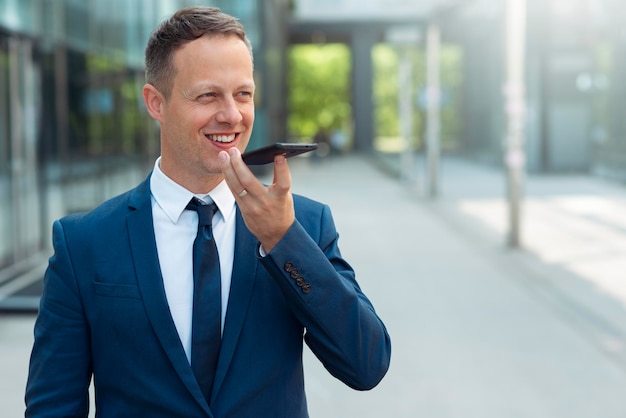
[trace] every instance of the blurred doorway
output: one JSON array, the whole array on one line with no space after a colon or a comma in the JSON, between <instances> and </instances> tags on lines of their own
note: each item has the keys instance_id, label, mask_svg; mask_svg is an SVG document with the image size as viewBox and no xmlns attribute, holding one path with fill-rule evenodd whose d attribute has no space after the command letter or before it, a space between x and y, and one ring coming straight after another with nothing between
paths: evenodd
<instances>
[{"instance_id":1,"label":"blurred doorway","mask_svg":"<svg viewBox=\"0 0 626 418\"><path fill-rule=\"evenodd\" d=\"M587 171L591 163L591 145L590 140L593 123L592 96L586 93L588 81L593 73L593 61L591 56L583 51L554 51L550 56L546 57L545 68L545 81L546 97L544 121L544 139L542 159L542 167L544 171L553 172L576 171Z\"/></svg>"}]
</instances>

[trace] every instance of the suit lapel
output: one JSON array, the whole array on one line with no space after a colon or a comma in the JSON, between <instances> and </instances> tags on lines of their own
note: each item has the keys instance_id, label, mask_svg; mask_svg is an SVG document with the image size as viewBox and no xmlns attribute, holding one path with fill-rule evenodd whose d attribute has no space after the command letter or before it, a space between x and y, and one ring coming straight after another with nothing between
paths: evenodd
<instances>
[{"instance_id":1,"label":"suit lapel","mask_svg":"<svg viewBox=\"0 0 626 418\"><path fill-rule=\"evenodd\" d=\"M129 206L131 211L127 218L130 244L133 257L138 284L149 320L151 321L152 327L174 368L188 389L208 414L212 416L210 411L198 385L188 362L169 309L159 263L154 233L149 178L135 189L130 199Z\"/></svg>"},{"instance_id":2,"label":"suit lapel","mask_svg":"<svg viewBox=\"0 0 626 418\"><path fill-rule=\"evenodd\" d=\"M216 398L234 354L235 348L240 335L253 289L254 281L259 263L256 254L258 241L246 227L238 207L237 210L235 246L231 286L226 317L225 319L223 336L215 379L212 392L211 401L213 402Z\"/></svg>"}]
</instances>

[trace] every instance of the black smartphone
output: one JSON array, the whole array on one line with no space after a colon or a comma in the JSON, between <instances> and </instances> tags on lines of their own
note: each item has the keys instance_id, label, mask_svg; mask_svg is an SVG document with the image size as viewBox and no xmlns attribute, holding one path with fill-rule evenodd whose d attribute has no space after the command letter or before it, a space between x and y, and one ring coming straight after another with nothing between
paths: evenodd
<instances>
[{"instance_id":1,"label":"black smartphone","mask_svg":"<svg viewBox=\"0 0 626 418\"><path fill-rule=\"evenodd\" d=\"M247 165L261 165L270 163L274 161L274 157L277 155L283 154L289 157L305 153L317 149L318 145L317 143L277 143L247 152L241 155L243 160Z\"/></svg>"}]
</instances>

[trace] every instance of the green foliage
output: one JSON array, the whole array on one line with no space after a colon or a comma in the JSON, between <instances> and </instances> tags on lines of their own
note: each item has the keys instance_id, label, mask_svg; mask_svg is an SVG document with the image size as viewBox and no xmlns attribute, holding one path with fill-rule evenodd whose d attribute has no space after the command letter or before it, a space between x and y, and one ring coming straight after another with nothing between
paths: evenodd
<instances>
[{"instance_id":1,"label":"green foliage","mask_svg":"<svg viewBox=\"0 0 626 418\"><path fill-rule=\"evenodd\" d=\"M398 57L400 52L397 47L387 44L380 44L375 46L372 52L374 71L374 94L376 129L377 138L386 138L393 140L401 135L400 131L398 110L400 94L409 94L415 106L413 117L413 144L416 149L423 147L423 139L426 115L423 106L419 99L426 85L426 65L425 52L423 48L417 48L401 51L410 55L413 67L413 81L409 87L408 91L400 91L398 76ZM452 148L456 145L460 131L460 116L458 110L458 99L462 81L462 54L459 48L447 45L443 45L441 52L441 87L443 91L444 101L441 111L441 136L443 147Z\"/></svg>"},{"instance_id":2,"label":"green foliage","mask_svg":"<svg viewBox=\"0 0 626 418\"><path fill-rule=\"evenodd\" d=\"M441 135L442 147L445 149L453 149L460 146L461 126L461 100L463 77L463 56L462 49L457 46L446 45L442 47L441 56L441 83L444 94L444 106L441 112Z\"/></svg>"},{"instance_id":3,"label":"green foliage","mask_svg":"<svg viewBox=\"0 0 626 418\"><path fill-rule=\"evenodd\" d=\"M400 92L399 88L398 63L398 51L392 46L385 44L380 44L374 47L372 54L374 69L374 94L376 129L377 137L399 137L400 131L398 110L400 94L408 94L413 98L417 98L417 86L424 84L422 71L414 71L414 80L409 91ZM414 69L423 68L423 54L418 49L413 49L407 52L412 60ZM414 131L419 131L421 124L421 115L416 111L413 117Z\"/></svg>"},{"instance_id":4,"label":"green foliage","mask_svg":"<svg viewBox=\"0 0 626 418\"><path fill-rule=\"evenodd\" d=\"M297 137L313 137L320 127L329 130L350 128L352 113L350 90L351 86L350 49L344 44L326 44L324 45L298 45L291 48L289 55L289 112L288 127L290 135ZM373 83L376 137L396 139L400 136L398 109L400 94L409 94L415 105L413 119L413 144L417 150L423 146L423 136L425 128L425 113L419 102L420 93L425 88L426 66L424 49L418 47L402 52L409 54L413 64L413 82L407 91L399 91L398 70L398 48L387 44L380 44L373 47L372 54L374 77ZM462 80L462 54L460 48L444 45L441 51L441 83L444 94L444 102L441 114L441 129L442 145L446 148L454 148L457 143L460 132L459 98Z\"/></svg>"},{"instance_id":5,"label":"green foliage","mask_svg":"<svg viewBox=\"0 0 626 418\"><path fill-rule=\"evenodd\" d=\"M338 44L327 44L325 45L298 45L291 48L289 55L289 112L288 127L290 134L299 137L312 137L320 127L328 130L335 129L340 129L347 126L351 117L350 76L350 51L346 45Z\"/></svg>"}]
</instances>

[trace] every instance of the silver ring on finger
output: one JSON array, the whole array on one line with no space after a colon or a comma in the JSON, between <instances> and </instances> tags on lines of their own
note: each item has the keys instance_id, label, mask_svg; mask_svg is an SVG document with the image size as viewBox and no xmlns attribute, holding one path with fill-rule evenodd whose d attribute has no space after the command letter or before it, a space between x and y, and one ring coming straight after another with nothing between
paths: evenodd
<instances>
[{"instance_id":1,"label":"silver ring on finger","mask_svg":"<svg viewBox=\"0 0 626 418\"><path fill-rule=\"evenodd\" d=\"M247 195L248 193L246 189L243 189L242 191L238 193L239 198L240 197L243 197Z\"/></svg>"}]
</instances>

